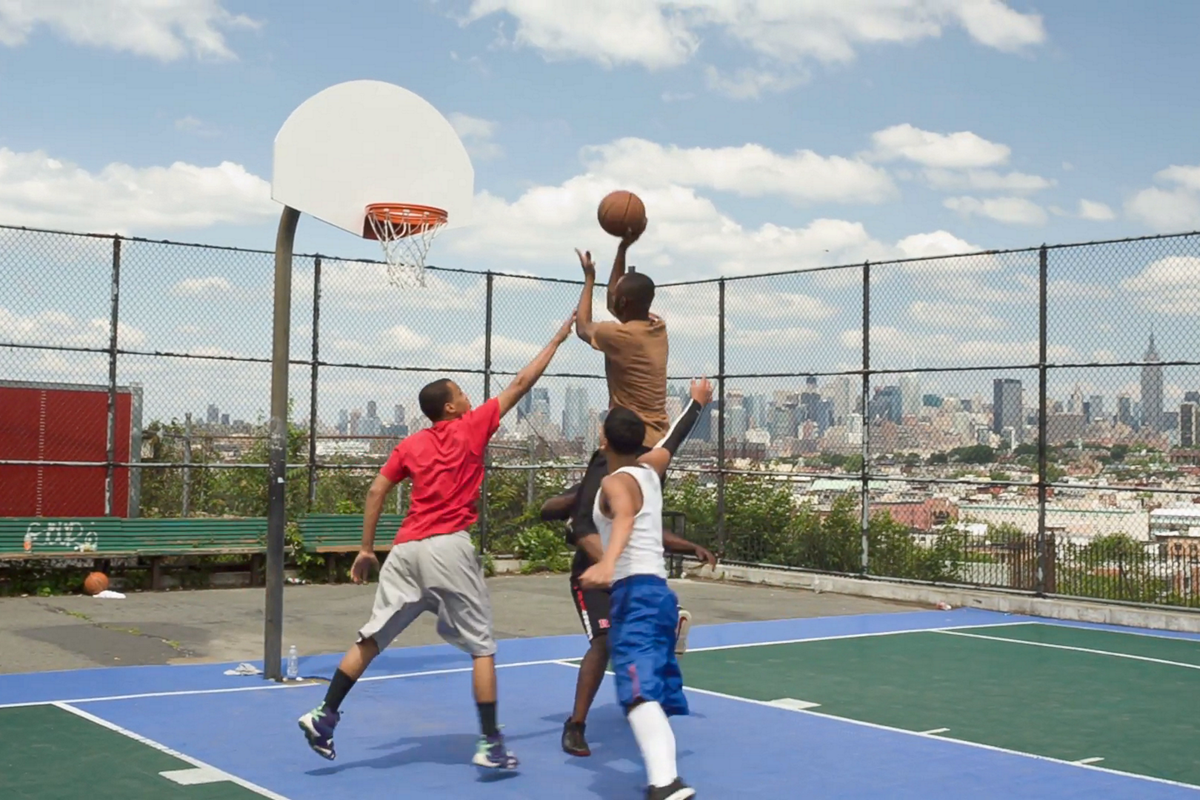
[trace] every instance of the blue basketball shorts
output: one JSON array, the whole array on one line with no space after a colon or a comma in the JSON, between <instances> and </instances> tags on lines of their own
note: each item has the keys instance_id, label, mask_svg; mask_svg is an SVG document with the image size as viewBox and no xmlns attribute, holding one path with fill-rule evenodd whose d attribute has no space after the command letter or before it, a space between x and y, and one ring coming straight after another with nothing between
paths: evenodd
<instances>
[{"instance_id":1,"label":"blue basketball shorts","mask_svg":"<svg viewBox=\"0 0 1200 800\"><path fill-rule=\"evenodd\" d=\"M619 702L626 711L640 701L654 701L660 704L668 716L688 714L688 705L683 689L682 676L675 652L678 617L678 599L665 580L653 575L635 575L615 582L612 587L611 598L609 644Z\"/></svg>"}]
</instances>

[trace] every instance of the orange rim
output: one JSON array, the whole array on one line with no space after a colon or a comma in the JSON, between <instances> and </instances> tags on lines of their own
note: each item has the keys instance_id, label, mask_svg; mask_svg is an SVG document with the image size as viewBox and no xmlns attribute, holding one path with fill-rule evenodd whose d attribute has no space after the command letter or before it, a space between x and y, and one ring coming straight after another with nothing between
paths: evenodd
<instances>
[{"instance_id":1,"label":"orange rim","mask_svg":"<svg viewBox=\"0 0 1200 800\"><path fill-rule=\"evenodd\" d=\"M364 238L377 239L371 220L380 224L390 235L404 237L445 225L448 220L448 213L443 209L423 205L399 203L377 203L366 206L366 219L364 223Z\"/></svg>"}]
</instances>

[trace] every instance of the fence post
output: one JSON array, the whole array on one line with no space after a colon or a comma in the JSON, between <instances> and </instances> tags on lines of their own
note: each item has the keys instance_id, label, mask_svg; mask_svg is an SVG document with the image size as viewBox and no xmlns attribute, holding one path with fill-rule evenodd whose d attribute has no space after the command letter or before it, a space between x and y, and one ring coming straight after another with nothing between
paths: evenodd
<instances>
[{"instance_id":1,"label":"fence post","mask_svg":"<svg viewBox=\"0 0 1200 800\"><path fill-rule=\"evenodd\" d=\"M1036 546L1037 550L1036 591L1038 596L1044 595L1046 587L1046 513L1047 491L1046 481L1047 471L1047 428L1048 424L1047 399L1047 312L1048 256L1047 248L1044 244L1039 251L1039 346L1038 367L1039 379L1038 452L1038 508Z\"/></svg>"},{"instance_id":2,"label":"fence post","mask_svg":"<svg viewBox=\"0 0 1200 800\"><path fill-rule=\"evenodd\" d=\"M182 487L181 516L187 518L190 514L191 490L192 473L190 468L192 453L192 413L188 411L185 415L183 463L184 462Z\"/></svg>"},{"instance_id":3,"label":"fence post","mask_svg":"<svg viewBox=\"0 0 1200 800\"><path fill-rule=\"evenodd\" d=\"M727 553L727 542L725 493L726 485L725 458L726 451L725 444L725 414L726 390L725 385L726 359L726 280L722 276L719 280L718 335L718 361L717 446L717 464L718 468L717 481L716 534L719 550L723 556Z\"/></svg>"},{"instance_id":4,"label":"fence post","mask_svg":"<svg viewBox=\"0 0 1200 800\"><path fill-rule=\"evenodd\" d=\"M484 397L485 401L491 398L492 348L494 274L489 270L486 274L484 356ZM489 477L491 469L490 448L486 451L486 459L483 483L481 489L479 550L481 555L487 551L487 543L489 523L489 505L488 501Z\"/></svg>"},{"instance_id":5,"label":"fence post","mask_svg":"<svg viewBox=\"0 0 1200 800\"><path fill-rule=\"evenodd\" d=\"M863 574L869 573L869 528L870 514L869 509L870 437L871 421L869 412L870 392L870 262L866 261L863 266L862 327L862 366L861 387L862 419L860 484L861 528L861 569Z\"/></svg>"},{"instance_id":6,"label":"fence post","mask_svg":"<svg viewBox=\"0 0 1200 800\"><path fill-rule=\"evenodd\" d=\"M319 336L321 277L322 260L320 254L314 258L314 270L312 324L311 338L312 342L311 362L310 408L308 462L308 495L307 510L311 512L315 503L317 482L317 449L316 445L318 410Z\"/></svg>"},{"instance_id":7,"label":"fence post","mask_svg":"<svg viewBox=\"0 0 1200 800\"><path fill-rule=\"evenodd\" d=\"M120 282L120 272L122 249L122 238L117 234L113 239L113 247L110 294L110 323L108 355L109 359L109 373L107 407L107 433L105 495L105 516L112 516L115 487L117 400L117 368Z\"/></svg>"}]
</instances>

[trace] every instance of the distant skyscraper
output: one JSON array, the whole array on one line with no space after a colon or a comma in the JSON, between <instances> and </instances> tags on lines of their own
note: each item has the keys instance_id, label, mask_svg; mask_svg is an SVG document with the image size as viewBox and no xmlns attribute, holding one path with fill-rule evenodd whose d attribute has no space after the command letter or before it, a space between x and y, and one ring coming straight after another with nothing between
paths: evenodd
<instances>
[{"instance_id":1,"label":"distant skyscraper","mask_svg":"<svg viewBox=\"0 0 1200 800\"><path fill-rule=\"evenodd\" d=\"M1131 398L1126 395L1120 395L1117 399L1117 405L1118 409L1117 416L1119 422L1131 428L1136 428L1137 426L1133 411Z\"/></svg>"},{"instance_id":2,"label":"distant skyscraper","mask_svg":"<svg viewBox=\"0 0 1200 800\"><path fill-rule=\"evenodd\" d=\"M1184 393L1183 402L1193 403L1200 407L1200 392L1196 391L1189 391Z\"/></svg>"},{"instance_id":3,"label":"distant skyscraper","mask_svg":"<svg viewBox=\"0 0 1200 800\"><path fill-rule=\"evenodd\" d=\"M923 403L922 402L921 386L919 378L915 375L902 375L898 381L901 400L901 412L903 416L916 416L920 414Z\"/></svg>"},{"instance_id":4,"label":"distant skyscraper","mask_svg":"<svg viewBox=\"0 0 1200 800\"><path fill-rule=\"evenodd\" d=\"M344 435L348 433L349 429L349 413L345 408L338 411L338 421L337 428L340 434Z\"/></svg>"},{"instance_id":5,"label":"distant skyscraper","mask_svg":"<svg viewBox=\"0 0 1200 800\"><path fill-rule=\"evenodd\" d=\"M586 388L573 384L567 386L564 393L563 426L564 438L570 441L584 438L588 420L588 398Z\"/></svg>"},{"instance_id":6,"label":"distant skyscraper","mask_svg":"<svg viewBox=\"0 0 1200 800\"><path fill-rule=\"evenodd\" d=\"M995 379L993 385L993 413L992 432L1002 434L1005 428L1011 428L1013 441L1020 443L1023 439L1023 399L1022 384L1020 380L1012 379Z\"/></svg>"},{"instance_id":7,"label":"distant skyscraper","mask_svg":"<svg viewBox=\"0 0 1200 800\"><path fill-rule=\"evenodd\" d=\"M405 421L405 406L398 404L394 408L394 418L393 420L395 425L404 425Z\"/></svg>"},{"instance_id":8,"label":"distant skyscraper","mask_svg":"<svg viewBox=\"0 0 1200 800\"><path fill-rule=\"evenodd\" d=\"M1088 422L1098 422L1104 420L1104 398L1100 395L1091 395L1088 400L1089 411L1088 412Z\"/></svg>"},{"instance_id":9,"label":"distant skyscraper","mask_svg":"<svg viewBox=\"0 0 1200 800\"><path fill-rule=\"evenodd\" d=\"M726 438L735 441L743 440L748 429L748 417L743 400L743 394L735 389L727 392L725 431Z\"/></svg>"},{"instance_id":10,"label":"distant skyscraper","mask_svg":"<svg viewBox=\"0 0 1200 800\"><path fill-rule=\"evenodd\" d=\"M220 424L227 427L230 423L230 417L228 413L222 413L220 419Z\"/></svg>"},{"instance_id":11,"label":"distant skyscraper","mask_svg":"<svg viewBox=\"0 0 1200 800\"><path fill-rule=\"evenodd\" d=\"M861 383L856 387L851 376L835 376L828 385L828 392L829 398L832 402L832 411L835 424L842 425L849 414L855 413L858 405L858 396L861 391Z\"/></svg>"},{"instance_id":12,"label":"distant skyscraper","mask_svg":"<svg viewBox=\"0 0 1200 800\"><path fill-rule=\"evenodd\" d=\"M903 401L900 386L884 386L876 389L875 393L870 403L869 416L872 424L881 419L886 419L895 423L900 424L903 414Z\"/></svg>"},{"instance_id":13,"label":"distant skyscraper","mask_svg":"<svg viewBox=\"0 0 1200 800\"><path fill-rule=\"evenodd\" d=\"M1187 448L1195 447L1197 443L1197 421L1197 411L1200 406L1190 402L1186 402L1180 405L1179 418L1179 426L1180 446Z\"/></svg>"},{"instance_id":14,"label":"distant skyscraper","mask_svg":"<svg viewBox=\"0 0 1200 800\"><path fill-rule=\"evenodd\" d=\"M367 410L366 414L367 418L372 419L377 419L377 406L376 401L372 400L367 402Z\"/></svg>"},{"instance_id":15,"label":"distant skyscraper","mask_svg":"<svg viewBox=\"0 0 1200 800\"><path fill-rule=\"evenodd\" d=\"M220 416L218 407L213 404L209 404L207 408L206 418L207 424L218 424Z\"/></svg>"},{"instance_id":16,"label":"distant skyscraper","mask_svg":"<svg viewBox=\"0 0 1200 800\"><path fill-rule=\"evenodd\" d=\"M1163 430L1163 382L1162 367L1156 363L1160 361L1152 333L1143 360L1148 363L1141 368L1141 419L1144 428L1152 432L1159 432Z\"/></svg>"}]
</instances>

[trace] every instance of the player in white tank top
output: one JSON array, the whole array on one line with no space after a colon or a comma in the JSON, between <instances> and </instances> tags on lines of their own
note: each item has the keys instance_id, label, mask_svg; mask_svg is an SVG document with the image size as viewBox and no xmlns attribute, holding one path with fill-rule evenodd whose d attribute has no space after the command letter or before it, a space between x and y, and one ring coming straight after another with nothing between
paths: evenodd
<instances>
[{"instance_id":1,"label":"player in white tank top","mask_svg":"<svg viewBox=\"0 0 1200 800\"><path fill-rule=\"evenodd\" d=\"M614 569L613 582L638 574L654 575L665 579L668 574L664 555L662 521L662 485L660 476L654 469L646 465L619 468L613 475L628 474L636 480L640 489L642 501L633 521L633 530L628 543L617 559ZM593 510L593 518L600 535L602 546L607 550L613 527L613 521L602 512L602 492L597 492Z\"/></svg>"}]
</instances>

